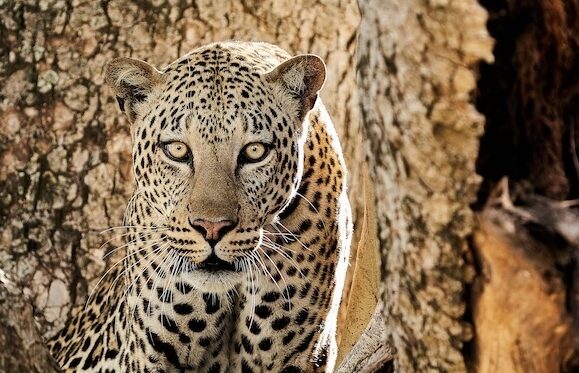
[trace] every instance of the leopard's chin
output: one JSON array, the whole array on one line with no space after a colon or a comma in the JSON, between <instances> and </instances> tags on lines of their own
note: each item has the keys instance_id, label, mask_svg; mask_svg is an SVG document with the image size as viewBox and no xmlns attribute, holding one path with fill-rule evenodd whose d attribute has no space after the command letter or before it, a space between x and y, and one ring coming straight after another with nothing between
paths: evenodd
<instances>
[{"instance_id":1,"label":"leopard's chin","mask_svg":"<svg viewBox=\"0 0 579 373\"><path fill-rule=\"evenodd\" d=\"M189 282L194 288L202 292L217 293L224 293L233 289L241 283L244 277L243 273L234 271L228 271L224 270L212 271L197 269L186 274L190 281Z\"/></svg>"},{"instance_id":2,"label":"leopard's chin","mask_svg":"<svg viewBox=\"0 0 579 373\"><path fill-rule=\"evenodd\" d=\"M241 266L235 263L231 263L218 258L215 254L211 254L208 258L201 262L195 262L184 253L178 253L186 264L181 266L180 270L183 276L187 276L189 284L198 290L203 292L220 293L229 291L239 285L244 277Z\"/></svg>"}]
</instances>

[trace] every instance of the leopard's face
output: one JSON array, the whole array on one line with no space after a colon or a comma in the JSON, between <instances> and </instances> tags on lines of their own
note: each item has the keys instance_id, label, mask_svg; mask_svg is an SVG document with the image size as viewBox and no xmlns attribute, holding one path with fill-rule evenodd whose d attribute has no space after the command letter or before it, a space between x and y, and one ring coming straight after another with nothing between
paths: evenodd
<instances>
[{"instance_id":1,"label":"leopard's face","mask_svg":"<svg viewBox=\"0 0 579 373\"><path fill-rule=\"evenodd\" d=\"M138 187L127 211L128 218L139 225L159 227L160 247L183 258L189 265L185 266L203 291L229 290L242 278L247 262L267 241L264 230L289 203L298 188L303 168L303 149L306 131L304 117L311 108L325 76L321 59L311 56L296 57L280 65L288 56L278 48L265 44L255 44L253 48L240 48L233 44L216 44L193 52L171 65L162 72L149 69L147 81L153 81L143 89L139 79L146 73L133 76L137 70L133 59L124 70L109 68L109 77L114 75L119 99L132 122L134 172Z\"/></svg>"}]
</instances>

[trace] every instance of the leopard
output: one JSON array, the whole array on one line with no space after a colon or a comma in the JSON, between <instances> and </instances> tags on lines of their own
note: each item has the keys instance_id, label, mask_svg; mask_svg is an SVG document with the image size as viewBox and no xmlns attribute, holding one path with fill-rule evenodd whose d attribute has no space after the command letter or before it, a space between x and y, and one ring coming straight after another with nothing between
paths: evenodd
<instances>
[{"instance_id":1,"label":"leopard","mask_svg":"<svg viewBox=\"0 0 579 373\"><path fill-rule=\"evenodd\" d=\"M338 134L319 96L326 78L326 64L314 54L291 55L279 47L265 42L225 41L199 47L160 70L141 60L121 56L108 62L103 73L130 131L134 192L128 201L122 227L124 244L114 249L122 251L124 258L107 270L84 305L77 307L63 329L48 341L50 351L64 371L113 372L331 372L335 368L337 352L337 319L348 266L352 229L352 215L347 192L347 172Z\"/></svg>"}]
</instances>

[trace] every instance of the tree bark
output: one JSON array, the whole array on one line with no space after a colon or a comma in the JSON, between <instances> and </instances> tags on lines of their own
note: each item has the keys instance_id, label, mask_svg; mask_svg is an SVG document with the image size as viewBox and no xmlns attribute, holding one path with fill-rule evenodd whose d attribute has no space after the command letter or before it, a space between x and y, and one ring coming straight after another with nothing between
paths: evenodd
<instances>
[{"instance_id":1,"label":"tree bark","mask_svg":"<svg viewBox=\"0 0 579 373\"><path fill-rule=\"evenodd\" d=\"M455 1L397 1L359 0L362 17L358 43L358 85L362 120L370 145L370 161L376 186L377 217L382 260L382 292L389 339L394 348L396 367L400 372L466 372L465 360L462 353L463 343L472 337L472 331L463 318L465 310L465 282L473 277L473 268L464 261L468 251L466 240L473 228L473 217L469 206L475 199L479 178L475 173L475 162L484 121L471 104L471 95L476 83L473 71L480 59L492 60L492 42L486 31L486 13L475 0Z\"/></svg>"},{"instance_id":2,"label":"tree bark","mask_svg":"<svg viewBox=\"0 0 579 373\"><path fill-rule=\"evenodd\" d=\"M27 299L17 287L7 278L5 273L0 268L0 369L4 372L18 372L45 373L60 372L59 368L49 352L36 327L32 308Z\"/></svg>"}]
</instances>

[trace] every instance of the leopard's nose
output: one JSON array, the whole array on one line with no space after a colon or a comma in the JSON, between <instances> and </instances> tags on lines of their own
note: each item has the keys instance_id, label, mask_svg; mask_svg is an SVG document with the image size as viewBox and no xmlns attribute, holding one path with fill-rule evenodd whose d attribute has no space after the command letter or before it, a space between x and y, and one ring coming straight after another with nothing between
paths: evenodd
<instances>
[{"instance_id":1,"label":"leopard's nose","mask_svg":"<svg viewBox=\"0 0 579 373\"><path fill-rule=\"evenodd\" d=\"M203 219L197 219L193 221L192 220L191 224L195 230L202 234L205 238L210 244L212 246L220 240L225 234L233 229L236 223L231 220L227 220L211 221Z\"/></svg>"}]
</instances>

